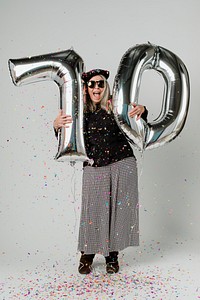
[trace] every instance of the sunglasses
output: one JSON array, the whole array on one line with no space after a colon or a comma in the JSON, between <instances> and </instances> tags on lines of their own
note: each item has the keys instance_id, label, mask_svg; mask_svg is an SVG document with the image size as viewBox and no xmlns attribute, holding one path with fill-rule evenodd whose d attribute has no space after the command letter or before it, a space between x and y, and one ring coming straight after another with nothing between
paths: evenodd
<instances>
[{"instance_id":1,"label":"sunglasses","mask_svg":"<svg viewBox=\"0 0 200 300\"><path fill-rule=\"evenodd\" d=\"M99 88L104 88L105 83L104 80L94 81L92 80L87 82L87 86L90 88L94 88L96 85L96 83Z\"/></svg>"}]
</instances>

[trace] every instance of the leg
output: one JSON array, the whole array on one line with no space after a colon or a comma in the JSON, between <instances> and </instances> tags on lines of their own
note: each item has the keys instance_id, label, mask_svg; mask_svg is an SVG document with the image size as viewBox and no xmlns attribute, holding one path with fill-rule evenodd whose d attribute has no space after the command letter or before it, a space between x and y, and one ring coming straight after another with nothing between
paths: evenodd
<instances>
[{"instance_id":1,"label":"leg","mask_svg":"<svg viewBox=\"0 0 200 300\"><path fill-rule=\"evenodd\" d=\"M105 255L109 255L109 229L110 207L110 167L100 167L96 168L92 167L85 167L83 175L82 198L81 215L80 220L79 237L78 250L84 252L85 254L98 253Z\"/></svg>"},{"instance_id":2,"label":"leg","mask_svg":"<svg viewBox=\"0 0 200 300\"><path fill-rule=\"evenodd\" d=\"M112 186L111 209L111 216L110 239L110 251L122 250L129 246L138 246L139 242L139 220L138 207L139 209L138 200L137 168L136 162L134 157L130 157L112 164Z\"/></svg>"},{"instance_id":3,"label":"leg","mask_svg":"<svg viewBox=\"0 0 200 300\"><path fill-rule=\"evenodd\" d=\"M80 264L79 265L78 270L80 274L89 274L92 270L92 265L95 254L84 254L84 252L81 252Z\"/></svg>"},{"instance_id":4,"label":"leg","mask_svg":"<svg viewBox=\"0 0 200 300\"><path fill-rule=\"evenodd\" d=\"M117 273L119 270L118 255L118 251L113 251L109 253L109 256L105 257L106 261L106 269L107 273L112 274Z\"/></svg>"}]
</instances>

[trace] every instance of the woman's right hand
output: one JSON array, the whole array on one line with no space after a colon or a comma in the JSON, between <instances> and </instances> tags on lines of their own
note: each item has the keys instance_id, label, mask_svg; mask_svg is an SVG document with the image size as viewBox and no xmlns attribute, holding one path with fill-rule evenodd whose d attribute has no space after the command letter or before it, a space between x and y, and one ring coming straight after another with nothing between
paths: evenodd
<instances>
[{"instance_id":1,"label":"woman's right hand","mask_svg":"<svg viewBox=\"0 0 200 300\"><path fill-rule=\"evenodd\" d=\"M54 121L53 124L54 129L57 131L61 128L63 127L67 128L70 127L66 124L71 124L73 120L71 116L69 115L63 114L63 110L60 110L58 115Z\"/></svg>"}]
</instances>

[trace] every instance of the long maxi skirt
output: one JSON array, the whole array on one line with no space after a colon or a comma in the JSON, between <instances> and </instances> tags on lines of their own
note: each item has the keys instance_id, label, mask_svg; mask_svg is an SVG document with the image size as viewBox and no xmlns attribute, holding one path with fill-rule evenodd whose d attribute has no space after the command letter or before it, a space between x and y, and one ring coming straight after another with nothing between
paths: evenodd
<instances>
[{"instance_id":1,"label":"long maxi skirt","mask_svg":"<svg viewBox=\"0 0 200 300\"><path fill-rule=\"evenodd\" d=\"M135 157L130 157L102 167L96 167L86 166L83 171L82 204L80 222L78 246L78 250L82 251L86 254L94 254L98 253L108 257L110 251L119 251L124 249L129 246L139 246L139 212L138 189L138 181L136 160Z\"/></svg>"}]
</instances>

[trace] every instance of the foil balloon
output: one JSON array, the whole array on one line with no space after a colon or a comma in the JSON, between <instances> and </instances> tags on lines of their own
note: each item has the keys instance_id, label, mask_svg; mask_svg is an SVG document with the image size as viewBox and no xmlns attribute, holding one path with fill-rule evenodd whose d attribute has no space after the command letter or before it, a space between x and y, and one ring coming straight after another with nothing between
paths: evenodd
<instances>
[{"instance_id":1,"label":"foil balloon","mask_svg":"<svg viewBox=\"0 0 200 300\"><path fill-rule=\"evenodd\" d=\"M73 117L73 121L68 128L63 128L59 131L58 142L58 151L55 157L58 160L68 160L72 161L79 160L83 161L87 158L85 149L83 133L83 107L82 92L81 75L83 71L84 65L82 58L71 49L65 51L26 58L18 59L10 59L8 63L12 80L15 85L20 86L20 85L32 83L44 80L53 80L58 85L60 93L60 109L62 109L64 114L70 115Z\"/></svg>"},{"instance_id":2,"label":"foil balloon","mask_svg":"<svg viewBox=\"0 0 200 300\"><path fill-rule=\"evenodd\" d=\"M126 52L122 58L114 81L113 90L113 97L114 115L119 126L124 133L128 140L132 144L141 151L148 149L152 149L161 146L177 137L183 128L186 120L189 104L189 95L190 91L189 82L189 76L186 67L179 57L165 48L147 43L149 44L141 44L131 48ZM141 79L144 71L151 69L157 71L163 78L165 87L163 96L161 112L157 118L152 123L147 123L141 118L137 121L134 119L129 117L128 113L131 107L131 102L138 103L138 98L140 87Z\"/></svg>"}]
</instances>

